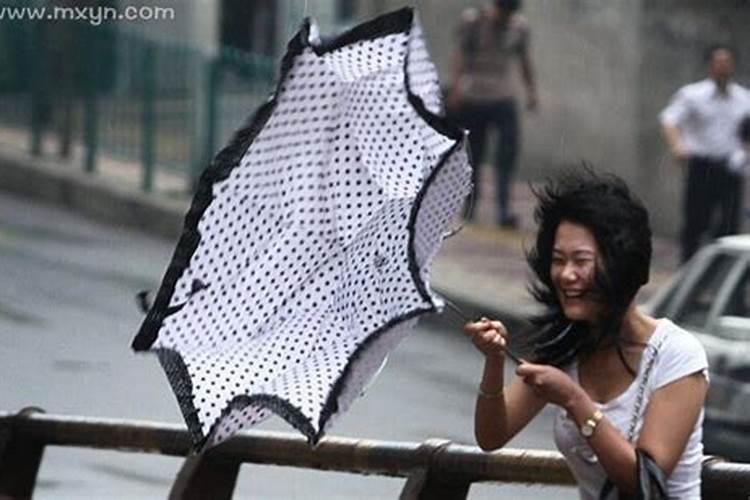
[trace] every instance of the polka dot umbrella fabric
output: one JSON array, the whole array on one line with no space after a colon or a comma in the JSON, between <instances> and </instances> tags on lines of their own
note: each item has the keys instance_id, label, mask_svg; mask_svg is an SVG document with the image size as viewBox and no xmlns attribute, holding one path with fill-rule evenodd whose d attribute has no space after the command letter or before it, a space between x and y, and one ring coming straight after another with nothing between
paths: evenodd
<instances>
[{"instance_id":1,"label":"polka dot umbrella fabric","mask_svg":"<svg viewBox=\"0 0 750 500\"><path fill-rule=\"evenodd\" d=\"M326 42L315 38L316 26L307 20L289 44L275 92L213 161L201 178L182 235L158 293L133 344L134 350L155 352L163 366L197 446L214 445L276 413L316 443L331 424L359 396L383 364L389 352L411 331L419 315L440 309L442 303L429 287L429 266L471 187L464 132L443 118L436 71L429 58L420 27L412 9L403 9L375 19Z\"/></svg>"}]
</instances>

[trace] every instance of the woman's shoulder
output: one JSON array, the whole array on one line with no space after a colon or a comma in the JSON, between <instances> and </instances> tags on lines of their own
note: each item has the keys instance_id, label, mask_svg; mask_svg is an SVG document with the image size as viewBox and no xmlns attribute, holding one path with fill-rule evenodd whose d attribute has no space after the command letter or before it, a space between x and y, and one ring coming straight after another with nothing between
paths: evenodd
<instances>
[{"instance_id":1,"label":"woman's shoulder","mask_svg":"<svg viewBox=\"0 0 750 500\"><path fill-rule=\"evenodd\" d=\"M663 336L662 347L665 353L691 353L698 354L703 353L705 356L705 351L702 345L696 336L687 330L677 325L668 318L659 318L656 333ZM658 338L652 344L660 341Z\"/></svg>"},{"instance_id":2,"label":"woman's shoulder","mask_svg":"<svg viewBox=\"0 0 750 500\"><path fill-rule=\"evenodd\" d=\"M691 333L675 324L669 319L663 318L658 320L657 330L649 343L655 347L657 357L654 372L654 383L656 388L663 386L679 378L698 372L706 372L708 365L705 350L699 340Z\"/></svg>"}]
</instances>

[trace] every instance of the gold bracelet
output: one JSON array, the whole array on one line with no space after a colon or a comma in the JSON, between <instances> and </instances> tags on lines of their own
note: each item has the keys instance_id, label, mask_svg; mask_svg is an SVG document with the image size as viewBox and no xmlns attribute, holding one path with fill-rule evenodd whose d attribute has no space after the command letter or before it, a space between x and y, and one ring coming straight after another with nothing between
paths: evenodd
<instances>
[{"instance_id":1,"label":"gold bracelet","mask_svg":"<svg viewBox=\"0 0 750 500\"><path fill-rule=\"evenodd\" d=\"M481 385L478 389L478 396L483 398L490 399L494 399L499 398L504 396L504 387L501 387L497 392L493 393L489 393L482 390Z\"/></svg>"}]
</instances>

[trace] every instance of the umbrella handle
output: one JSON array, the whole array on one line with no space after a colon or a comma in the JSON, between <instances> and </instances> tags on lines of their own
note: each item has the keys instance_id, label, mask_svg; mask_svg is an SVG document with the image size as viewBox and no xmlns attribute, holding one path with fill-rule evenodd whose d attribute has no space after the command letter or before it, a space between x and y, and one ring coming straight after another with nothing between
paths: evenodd
<instances>
[{"instance_id":1,"label":"umbrella handle","mask_svg":"<svg viewBox=\"0 0 750 500\"><path fill-rule=\"evenodd\" d=\"M456 304L449 300L444 297L440 297L448 307L450 309L454 311L462 319L467 322L472 322L477 321L468 317ZM525 361L507 347L504 350L504 351L508 358L515 362L517 364L521 364Z\"/></svg>"}]
</instances>

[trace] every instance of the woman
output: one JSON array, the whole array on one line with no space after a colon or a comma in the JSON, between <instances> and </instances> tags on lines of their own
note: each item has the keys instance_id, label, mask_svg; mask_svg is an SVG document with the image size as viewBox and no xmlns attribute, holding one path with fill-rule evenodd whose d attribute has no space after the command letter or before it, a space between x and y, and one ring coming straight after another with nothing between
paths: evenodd
<instances>
[{"instance_id":1,"label":"woman","mask_svg":"<svg viewBox=\"0 0 750 500\"><path fill-rule=\"evenodd\" d=\"M547 311L535 321L540 331L532 340L533 354L516 369L516 376L506 389L504 382L504 364L507 333L502 323L485 319L464 326L476 346L486 356L476 404L475 433L479 446L486 451L500 448L529 423L549 402L559 407L554 423L554 438L579 484L582 499L597 499L608 478L621 494L632 494L638 486L636 448L648 454L666 475L669 498L700 498L703 405L708 384L706 354L695 338L666 319L655 319L636 309L634 299L639 287L648 281L652 239L646 210L619 178L598 176L590 171L571 173L536 193L538 201L535 217L539 227L535 245L527 257L535 278L531 292Z\"/></svg>"}]
</instances>

